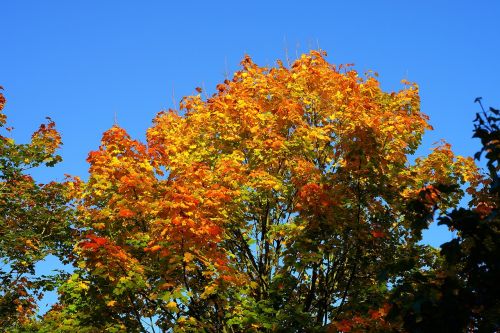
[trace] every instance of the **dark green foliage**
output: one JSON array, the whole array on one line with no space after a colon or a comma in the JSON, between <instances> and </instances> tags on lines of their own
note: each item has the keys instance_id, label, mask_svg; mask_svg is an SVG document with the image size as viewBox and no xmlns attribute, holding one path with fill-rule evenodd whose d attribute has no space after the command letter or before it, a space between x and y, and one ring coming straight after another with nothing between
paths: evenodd
<instances>
[{"instance_id":1,"label":"dark green foliage","mask_svg":"<svg viewBox=\"0 0 500 333\"><path fill-rule=\"evenodd\" d=\"M474 209L459 208L440 218L439 224L444 225L457 232L457 237L441 245L442 264L434 269L423 272L419 271L405 278L395 289L392 297L393 307L388 319L393 320L403 320L405 330L411 332L498 332L500 328L500 219L498 214L499 200L499 180L498 176L500 156L500 147L499 110L490 108L489 112L478 113L475 122L474 137L479 138L483 147L475 156L477 160L484 154L486 158L490 178L484 195L488 202L479 202Z\"/></svg>"}]
</instances>

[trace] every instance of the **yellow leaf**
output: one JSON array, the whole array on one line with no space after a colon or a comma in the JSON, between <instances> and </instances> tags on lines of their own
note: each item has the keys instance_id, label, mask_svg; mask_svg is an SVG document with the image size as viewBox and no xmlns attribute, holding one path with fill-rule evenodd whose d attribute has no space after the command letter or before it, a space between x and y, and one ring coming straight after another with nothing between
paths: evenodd
<instances>
[{"instance_id":1,"label":"yellow leaf","mask_svg":"<svg viewBox=\"0 0 500 333\"><path fill-rule=\"evenodd\" d=\"M203 299L209 296L215 292L216 288L216 286L212 285L208 285L207 287L206 285L204 292L199 296Z\"/></svg>"},{"instance_id":2,"label":"yellow leaf","mask_svg":"<svg viewBox=\"0 0 500 333\"><path fill-rule=\"evenodd\" d=\"M177 305L178 304L174 301L170 301L170 302L166 304L166 307L170 310L174 311L178 310Z\"/></svg>"},{"instance_id":3,"label":"yellow leaf","mask_svg":"<svg viewBox=\"0 0 500 333\"><path fill-rule=\"evenodd\" d=\"M86 283L82 281L83 282L81 282L77 285L81 288L79 289L88 290L89 288L89 287Z\"/></svg>"},{"instance_id":4,"label":"yellow leaf","mask_svg":"<svg viewBox=\"0 0 500 333\"><path fill-rule=\"evenodd\" d=\"M117 302L114 300L110 300L112 301L109 301L105 304L110 307L111 307L115 306Z\"/></svg>"},{"instance_id":5,"label":"yellow leaf","mask_svg":"<svg viewBox=\"0 0 500 333\"><path fill-rule=\"evenodd\" d=\"M187 263L191 262L193 260L194 256L194 255L188 252L185 252L184 255L184 261Z\"/></svg>"}]
</instances>

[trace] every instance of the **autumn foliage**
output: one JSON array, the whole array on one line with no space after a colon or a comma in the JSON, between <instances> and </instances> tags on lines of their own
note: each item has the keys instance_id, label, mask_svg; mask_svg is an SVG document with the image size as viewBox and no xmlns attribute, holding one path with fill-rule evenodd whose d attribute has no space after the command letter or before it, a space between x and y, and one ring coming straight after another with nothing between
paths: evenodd
<instances>
[{"instance_id":1,"label":"autumn foliage","mask_svg":"<svg viewBox=\"0 0 500 333\"><path fill-rule=\"evenodd\" d=\"M88 154L89 174L84 182L76 177L65 185L65 194L74 207L72 260L76 270L59 285L59 303L40 320L30 324L40 331L116 332L120 331L233 332L261 331L292 332L315 331L340 332L403 332L405 318L390 311L401 306L391 298L393 289L413 273L436 268L441 260L437 250L420 244L422 230L427 228L437 210L442 214L459 203L465 189L476 198L486 197L482 190L484 181L471 158L455 156L447 143L435 147L428 156L411 160L426 130L431 130L427 116L421 112L417 85L404 81L402 91L388 93L381 90L376 74L359 75L351 66L329 65L323 52L313 51L287 66L278 61L277 68L259 67L247 56L233 78L217 85L216 92L208 99L198 87L197 94L183 98L179 109L159 112L146 134L146 143L135 140L116 124L104 134L99 149ZM33 136L33 147L42 154L51 154L60 142L51 122Z\"/></svg>"}]
</instances>

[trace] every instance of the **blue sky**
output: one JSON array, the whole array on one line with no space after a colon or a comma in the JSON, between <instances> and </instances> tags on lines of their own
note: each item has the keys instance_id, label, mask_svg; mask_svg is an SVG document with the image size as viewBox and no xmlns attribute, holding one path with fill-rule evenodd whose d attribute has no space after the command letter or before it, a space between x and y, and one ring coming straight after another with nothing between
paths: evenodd
<instances>
[{"instance_id":1,"label":"blue sky","mask_svg":"<svg viewBox=\"0 0 500 333\"><path fill-rule=\"evenodd\" d=\"M86 157L89 151L98 147L102 132L113 125L115 112L119 123L137 138L142 138L154 115L162 109L173 107L183 96L192 94L196 86L204 86L210 93L226 74L236 71L244 54L249 54L260 65L273 65L276 59L285 59L285 49L291 58L318 47L328 52L331 63L354 63L359 71L373 70L379 73L383 88L388 91L401 89L400 80L404 78L420 84L423 111L430 116L435 131L427 134L419 154L426 154L433 143L443 138L452 144L456 153L471 156L480 146L471 139L472 120L479 107L473 103L476 96L483 96L485 105L500 106L500 24L500 1L456 1L311 1L307 4L293 1L111 1L4 1L0 6L1 18L0 85L4 86L8 103L6 109L10 122L15 128L14 137L19 141L26 140L46 116L53 117L63 137L64 145L61 153L65 161L52 170L36 173L40 180L62 179L64 173L85 176L87 171ZM425 236L427 242L437 246L451 237L446 229L433 227Z\"/></svg>"}]
</instances>

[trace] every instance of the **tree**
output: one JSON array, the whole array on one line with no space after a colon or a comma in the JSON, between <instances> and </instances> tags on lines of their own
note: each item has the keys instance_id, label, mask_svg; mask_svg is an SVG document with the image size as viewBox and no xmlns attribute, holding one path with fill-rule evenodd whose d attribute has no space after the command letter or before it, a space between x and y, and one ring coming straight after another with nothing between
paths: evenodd
<instances>
[{"instance_id":1,"label":"tree","mask_svg":"<svg viewBox=\"0 0 500 333\"><path fill-rule=\"evenodd\" d=\"M458 234L450 241L441 245L442 263L436 270L415 272L394 289L393 299L396 305L393 309L392 316L402 316L407 332L428 332L432 330L444 332L498 332L500 328L500 288L498 284L500 280L500 221L498 214L499 200L499 187L498 176L500 156L500 131L498 126L500 111L491 107L488 114L484 110L476 115L474 137L480 138L483 148L475 155L478 160L484 152L490 179L485 179L482 192L471 192L473 208L458 208L441 217L439 223L447 226Z\"/></svg>"},{"instance_id":2,"label":"tree","mask_svg":"<svg viewBox=\"0 0 500 333\"><path fill-rule=\"evenodd\" d=\"M247 56L232 80L219 84L215 95L204 99L200 87L196 95L183 98L180 111L159 112L147 134L147 143L134 140L120 127L114 126L104 134L99 150L89 153L89 178L85 183L76 178L71 186L78 212L77 227L82 231L76 251L76 271L60 288L60 303L43 318L41 331L136 331L161 330L218 332L351 330L370 324L373 330L386 331L400 327L402 322L390 323L384 319L389 309L389 287L411 270L435 266L436 251L420 244L422 230L431 221L436 205L442 211L455 206L463 193L458 187L468 182L475 186L480 178L472 159L454 156L448 144L436 147L430 155L411 164L408 158L419 146L424 131L431 128L420 109L417 85L404 82L404 90L385 94L372 72L362 77L349 66L333 66L324 59L325 53L313 51L286 67L280 61L276 68L259 67Z\"/></svg>"},{"instance_id":3,"label":"tree","mask_svg":"<svg viewBox=\"0 0 500 333\"><path fill-rule=\"evenodd\" d=\"M52 289L55 277L35 276L35 264L50 254L59 256L63 260L68 262L71 245L66 241L70 238L69 225L71 211L67 205L68 200L63 189L63 184L53 182L46 184L39 184L26 172L30 169L44 165L50 167L59 162L61 158L55 152L62 142L53 122L49 119L32 136L30 144L17 144L8 136L0 135L0 306L0 327L14 329L29 321L36 312L36 297L42 298L44 289ZM0 92L0 128L9 133L11 129L5 127L7 118L2 111L5 104L5 97Z\"/></svg>"}]
</instances>

